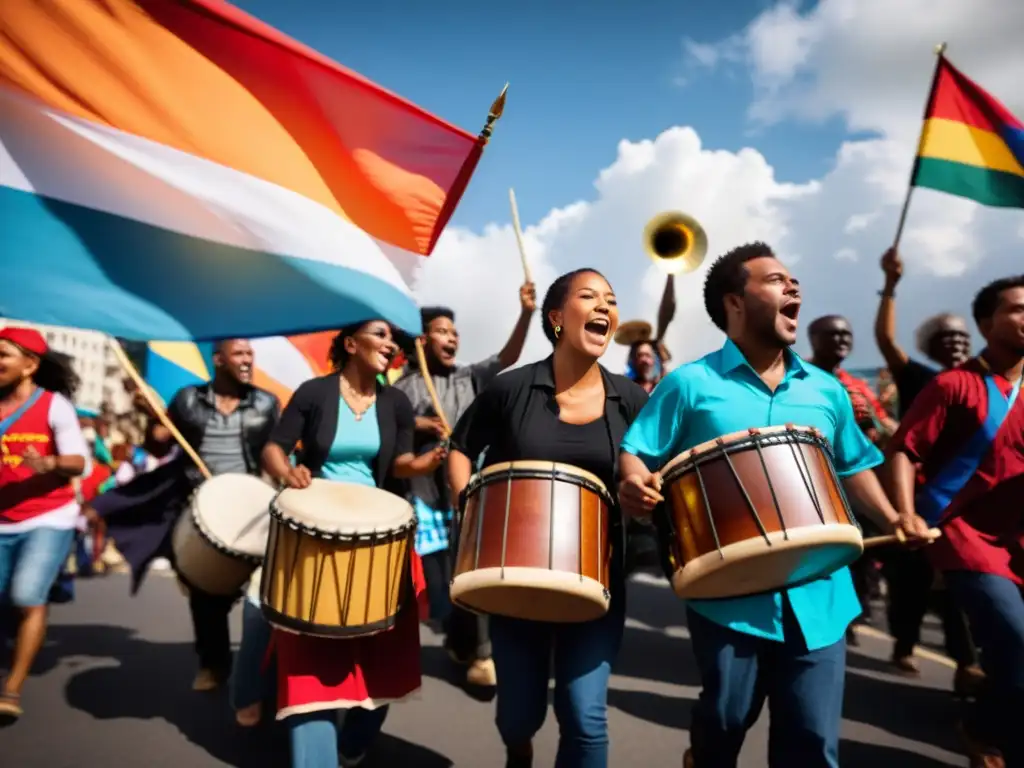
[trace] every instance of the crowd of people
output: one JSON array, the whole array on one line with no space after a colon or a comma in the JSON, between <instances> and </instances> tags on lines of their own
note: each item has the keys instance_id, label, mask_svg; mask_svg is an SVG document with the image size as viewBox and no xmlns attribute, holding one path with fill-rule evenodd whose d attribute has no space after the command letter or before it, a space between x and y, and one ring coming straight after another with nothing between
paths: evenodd
<instances>
[{"instance_id":1,"label":"crowd of people","mask_svg":"<svg viewBox=\"0 0 1024 768\"><path fill-rule=\"evenodd\" d=\"M831 446L833 465L865 535L895 533L902 542L808 583L766 594L687 602L685 610L702 689L693 713L684 766L734 768L747 731L768 701L772 723L766 763L774 768L838 767L847 646L857 643L856 623L871 623L874 598L884 595L896 674L920 675L914 654L928 610L940 614L949 656L957 663L954 690L972 703L960 725L971 764L980 768L1024 765L1014 722L1024 710L1024 614L1021 492L1024 488L1024 407L1017 403L1024 360L1024 275L984 285L972 304L973 321L986 346L973 356L967 320L945 313L921 325L914 357L897 343L895 304L903 268L896 251L886 252L874 338L887 367L875 388L843 367L855 344L849 320L832 314L809 322L810 358L794 354L802 299L799 283L764 243L751 243L720 256L707 272L704 295L708 316L727 338L720 350L670 369L663 328L671 318L671 289L661 307L658 336L632 343L625 377L599 365L620 324L614 289L598 271L584 267L556 278L540 305L540 323L553 351L547 359L516 367L538 306L533 284L520 288L521 313L502 350L470 366L455 363L460 343L454 312L442 306L422 310L428 380L413 366L390 386L380 380L407 339L378 318L339 330L330 351L332 374L302 383L283 410L275 397L253 385L254 349L244 338L218 342L212 382L180 390L166 415L212 474L255 474L282 488L307 489L316 477L400 494L414 507L417 525L409 572L413 595L390 630L363 638L331 639L282 631L265 620L257 593L213 596L185 582L199 667L192 686L198 693L228 685L239 726L256 727L270 710L288 726L293 768L356 766L370 750L390 708L420 689L419 622L432 623L469 685L496 689L496 720L509 768L533 765L532 740L545 719L551 676L560 737L556 765L567 768L608 766L607 690L626 620L625 579L640 564L665 564L663 466L690 448L731 433L790 423L815 428ZM155 561L173 558L170 531L204 477L143 397L134 416L114 423L104 414L74 411L71 371L33 330L0 330L0 600L12 606L13 657L0 694L0 716L21 716L21 692L45 636L47 609L73 571L130 570L134 594ZM583 469L613 491L609 611L590 622L546 622L474 613L452 603L453 531L474 471L520 459L557 462ZM227 617L240 600L244 605L240 648L233 654ZM339 731L337 710L348 711Z\"/></svg>"}]
</instances>

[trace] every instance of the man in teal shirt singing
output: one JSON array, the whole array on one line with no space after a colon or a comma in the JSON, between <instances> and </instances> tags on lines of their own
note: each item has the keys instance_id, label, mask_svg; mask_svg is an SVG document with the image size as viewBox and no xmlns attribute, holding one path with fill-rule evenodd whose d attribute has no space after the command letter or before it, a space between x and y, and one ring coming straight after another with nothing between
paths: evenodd
<instances>
[{"instance_id":1,"label":"man in teal shirt singing","mask_svg":"<svg viewBox=\"0 0 1024 768\"><path fill-rule=\"evenodd\" d=\"M837 473L849 494L887 531L899 529L912 539L927 539L927 525L914 515L898 516L871 470L884 459L858 428L847 393L834 377L802 361L790 348L796 339L800 301L799 284L763 242L738 247L717 260L709 270L704 290L706 311L728 338L721 350L678 368L663 379L629 430L622 445L619 494L623 510L632 516L647 517L662 498L659 469L675 456L703 442L750 428L792 424L817 428L831 444ZM845 629L861 610L847 567L825 578L782 592L714 601L695 600L688 603L688 625L703 687L692 717L691 746L684 764L698 768L735 768L746 731L754 722L767 698L772 718L768 763L771 768L838 768L838 747L846 656Z\"/></svg>"}]
</instances>

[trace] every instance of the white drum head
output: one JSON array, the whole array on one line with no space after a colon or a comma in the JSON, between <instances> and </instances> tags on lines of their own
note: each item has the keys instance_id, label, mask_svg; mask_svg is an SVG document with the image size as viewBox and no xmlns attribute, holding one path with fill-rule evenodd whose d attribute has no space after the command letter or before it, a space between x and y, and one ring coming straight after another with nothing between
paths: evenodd
<instances>
[{"instance_id":1,"label":"white drum head","mask_svg":"<svg viewBox=\"0 0 1024 768\"><path fill-rule=\"evenodd\" d=\"M274 489L259 478L249 475L230 473L216 476L205 481L197 490L192 502L193 512L197 525L205 536L229 550L250 557L262 558L265 553L269 530L269 507L274 495Z\"/></svg>"},{"instance_id":2,"label":"white drum head","mask_svg":"<svg viewBox=\"0 0 1024 768\"><path fill-rule=\"evenodd\" d=\"M287 489L279 494L275 507L282 518L326 534L358 536L379 532L398 531L408 527L415 521L415 510L404 498L375 487L356 484L314 479L307 489Z\"/></svg>"}]
</instances>

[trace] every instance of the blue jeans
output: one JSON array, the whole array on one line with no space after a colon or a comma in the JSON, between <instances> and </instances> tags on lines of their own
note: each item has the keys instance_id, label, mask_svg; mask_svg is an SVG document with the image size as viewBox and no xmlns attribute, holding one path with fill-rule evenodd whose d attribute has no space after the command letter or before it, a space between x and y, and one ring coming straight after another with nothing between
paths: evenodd
<instances>
[{"instance_id":1,"label":"blue jeans","mask_svg":"<svg viewBox=\"0 0 1024 768\"><path fill-rule=\"evenodd\" d=\"M692 715L691 738L694 764L702 768L735 768L745 735L757 719L767 698L771 714L767 764L773 768L838 768L838 744L843 701L846 652L845 639L821 649L809 652L787 600L784 604L784 643L741 633L717 624L688 608L688 626L703 687Z\"/></svg>"},{"instance_id":2,"label":"blue jeans","mask_svg":"<svg viewBox=\"0 0 1024 768\"><path fill-rule=\"evenodd\" d=\"M0 603L9 602L18 607L37 607L48 604L50 590L57 578L70 552L75 536L74 529L57 529L41 527L19 533L0 533Z\"/></svg>"},{"instance_id":3,"label":"blue jeans","mask_svg":"<svg viewBox=\"0 0 1024 768\"><path fill-rule=\"evenodd\" d=\"M230 683L230 694L232 706L236 711L260 702L273 700L276 691L274 666L272 661L264 672L263 666L273 629L263 616L259 607L247 599L243 601L242 630L240 645L233 664Z\"/></svg>"},{"instance_id":4,"label":"blue jeans","mask_svg":"<svg viewBox=\"0 0 1024 768\"><path fill-rule=\"evenodd\" d=\"M973 738L1002 750L1009 768L1024 766L1024 750L1019 739L1021 714L1024 710L1024 597L1020 588L1008 579L993 575L963 571L944 572L947 589L952 591L954 598L967 614L972 634L981 649L981 662L986 675L986 682L979 696L976 706L965 723L966 729Z\"/></svg>"},{"instance_id":5,"label":"blue jeans","mask_svg":"<svg viewBox=\"0 0 1024 768\"><path fill-rule=\"evenodd\" d=\"M625 590L623 584L613 595L609 612L604 617L590 622L567 624L537 622L497 616L491 616L491 639L497 676L497 726L503 742L509 747L522 747L529 743L542 726L547 714L547 695L553 647L555 688L554 711L561 731L555 768L606 768L608 764L607 691L612 664L620 649L625 619Z\"/></svg>"},{"instance_id":6,"label":"blue jeans","mask_svg":"<svg viewBox=\"0 0 1024 768\"><path fill-rule=\"evenodd\" d=\"M293 715L286 719L290 734L292 768L337 768L339 763L339 752L344 758L355 759L365 754L383 726L389 707L385 706L372 710L354 708L346 711L345 718L339 733L337 722L338 710L332 709Z\"/></svg>"}]
</instances>

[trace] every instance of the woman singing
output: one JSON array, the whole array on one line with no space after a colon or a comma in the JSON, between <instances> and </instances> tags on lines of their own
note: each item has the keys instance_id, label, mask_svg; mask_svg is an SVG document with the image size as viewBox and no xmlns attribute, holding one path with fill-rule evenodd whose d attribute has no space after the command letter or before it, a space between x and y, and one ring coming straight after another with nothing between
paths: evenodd
<instances>
[{"instance_id":1,"label":"woman singing","mask_svg":"<svg viewBox=\"0 0 1024 768\"><path fill-rule=\"evenodd\" d=\"M309 486L313 477L394 489L394 480L432 473L442 464L447 451L441 446L417 457L413 453L414 415L407 395L392 387L380 387L376 376L386 371L396 347L389 324L377 320L342 329L332 344L330 355L335 374L304 382L291 398L263 453L264 469L284 486L301 489ZM278 672L278 717L289 724L293 768L337 768L340 755L342 767L360 762L384 723L389 703L401 700L419 690L421 683L418 613L416 601L409 600L393 629L369 637L350 639L325 639L274 630L273 642ZM414 594L422 595L425 585L417 556L411 553ZM302 440L302 461L293 467L288 457ZM336 722L337 709L348 710L339 738Z\"/></svg>"},{"instance_id":2,"label":"woman singing","mask_svg":"<svg viewBox=\"0 0 1024 768\"><path fill-rule=\"evenodd\" d=\"M619 324L614 292L603 276L590 268L560 276L550 287L542 306L542 326L555 351L546 360L500 375L480 396L456 427L448 476L454 493L461 494L470 480L470 470L486 447L484 467L515 460L543 460L573 465L600 477L608 488L615 488L616 456L627 428L648 398L638 385L622 376L611 374L598 364ZM497 670L497 727L506 747L508 768L532 766L532 739L545 720L551 657L554 650L555 710L561 735L556 765L560 768L605 768L608 764L606 697L611 666L620 646L625 616L625 582L622 572L623 533L620 513L615 509L609 538L613 545L610 610L603 618L583 623L549 623L491 616L493 657Z\"/></svg>"},{"instance_id":3,"label":"woman singing","mask_svg":"<svg viewBox=\"0 0 1024 768\"><path fill-rule=\"evenodd\" d=\"M10 670L0 693L0 717L17 718L23 713L20 704L21 689L46 635L48 594L70 552L80 511L71 479L88 473L90 451L83 436L76 411L70 401L77 379L66 363L57 360L38 331L21 328L6 328L0 331L0 512L0 604L10 603L21 613Z\"/></svg>"}]
</instances>

